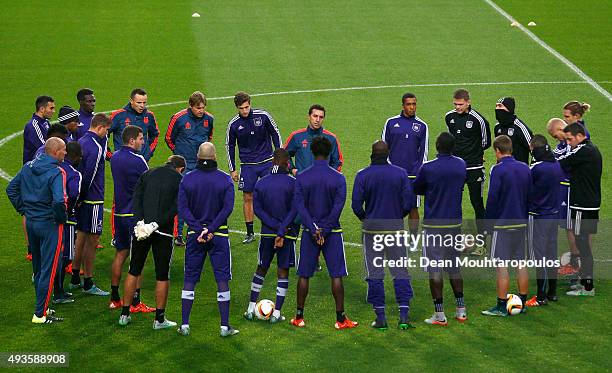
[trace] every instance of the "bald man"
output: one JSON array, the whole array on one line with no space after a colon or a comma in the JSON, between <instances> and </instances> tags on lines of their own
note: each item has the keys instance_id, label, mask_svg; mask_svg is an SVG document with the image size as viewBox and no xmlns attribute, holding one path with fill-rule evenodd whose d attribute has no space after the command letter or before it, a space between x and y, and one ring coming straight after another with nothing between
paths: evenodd
<instances>
[{"instance_id":1,"label":"bald man","mask_svg":"<svg viewBox=\"0 0 612 373\"><path fill-rule=\"evenodd\" d=\"M234 329L229 325L230 295L229 282L232 278L231 269L231 256L227 220L233 209L234 203L234 189L231 176L222 171L218 170L214 144L205 141L198 149L198 161L195 169L187 174L181 182L178 199L179 215L188 226L184 271L184 284L182 292L182 323L178 331L181 335L189 335L190 331L189 320L195 293L195 286L199 282L205 259L209 256L217 286L217 301L220 314L220 336L225 337L236 335L239 331Z\"/></svg>"},{"instance_id":2,"label":"bald man","mask_svg":"<svg viewBox=\"0 0 612 373\"><path fill-rule=\"evenodd\" d=\"M580 255L577 247L574 234L571 228L571 220L569 216L569 200L570 186L569 174L563 170L564 176L560 183L559 192L559 197L560 205L558 211L559 226L567 231L567 236L568 244L571 255L570 263L563 266L559 269L559 274L564 275L573 275L577 273L580 267L579 260ZM554 157L558 159L570 151L571 147L566 143L564 130L567 124L563 119L557 118L551 118L547 124L547 131L549 135L559 142L553 150ZM547 300L556 301L556 295L552 294Z\"/></svg>"},{"instance_id":3,"label":"bald man","mask_svg":"<svg viewBox=\"0 0 612 373\"><path fill-rule=\"evenodd\" d=\"M179 187L186 164L185 160L182 156L174 155L169 157L165 165L147 171L140 176L135 188L132 203L132 207L136 224L135 233L140 226L153 227L146 237L132 237L131 254L128 276L125 281L122 311L118 325L125 326L131 323L130 306L149 251L152 247L155 266L156 280L156 314L153 324L153 330L166 329L176 326L175 322L166 319L165 312L169 287L169 272L173 253L174 223L177 213L177 198Z\"/></svg>"},{"instance_id":4,"label":"bald man","mask_svg":"<svg viewBox=\"0 0 612 373\"><path fill-rule=\"evenodd\" d=\"M66 147L64 141L58 138L50 138L45 143L45 153L38 156L25 164L18 174L12 179L6 190L8 196L16 211L26 216L26 227L32 253L32 261L34 276L34 285L36 292L36 303L32 323L39 324L48 324L64 320L51 314L55 313L47 308L52 291L58 261L62 253L62 242L63 225L66 221L65 188L65 175L60 166L66 154Z\"/></svg>"}]
</instances>

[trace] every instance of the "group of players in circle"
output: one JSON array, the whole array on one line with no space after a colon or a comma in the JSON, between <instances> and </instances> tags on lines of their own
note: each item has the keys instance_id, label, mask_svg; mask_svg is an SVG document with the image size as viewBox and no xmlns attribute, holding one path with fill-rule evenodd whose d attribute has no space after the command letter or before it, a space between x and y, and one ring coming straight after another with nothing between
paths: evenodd
<instances>
[{"instance_id":1,"label":"group of players in circle","mask_svg":"<svg viewBox=\"0 0 612 373\"><path fill-rule=\"evenodd\" d=\"M320 255L324 256L336 308L335 329L348 329L359 325L345 315L343 277L348 276L340 217L347 195L346 178L342 175L343 157L338 137L323 127L326 109L317 103L308 109L308 126L293 132L283 144L276 122L266 110L251 108L251 96L241 91L233 97L238 113L227 124L225 147L230 174L217 169L217 151L212 143L214 118L206 109L206 96L197 90L189 97L188 106L171 117L164 139L173 154L161 167L149 169L148 162L154 155L160 132L155 115L147 107L147 92L134 88L126 105L109 116L94 112L95 98L92 89L82 89L76 94L81 108L61 107L57 124L49 125L56 106L50 96L37 97L35 113L24 129L23 167L6 188L10 201L23 218L36 295L33 323L47 324L62 321L47 305L75 302L71 292L81 287L84 294L110 297L109 308L121 310L119 325L129 325L132 313L155 312L154 329L174 328L178 324L165 318L173 247L186 245L180 335L190 334L189 319L205 258L209 256L216 281L221 337L239 333L229 325L231 254L227 220L234 208L234 182L243 194L243 210L246 228L245 245L254 241L253 216L261 220L258 256L245 318L253 321L264 280L275 256L278 268L275 307L268 321L274 324L285 320L281 312L288 289L290 267L297 267L297 312L290 322L294 327L305 327L304 310L311 277L321 270ZM491 237L490 258L504 260L557 258L557 227L566 228L572 259L560 272L575 275L568 296L594 296L591 234L596 233L600 203L601 155L591 140L582 117L590 105L574 101L563 106L563 119L552 118L546 128L557 144L552 148L543 135L536 135L515 115L515 99L503 96L495 105L494 142L487 119L472 107L468 90L460 89L453 94L454 109L444 115L448 130L436 136L436 157L428 161L429 126L416 115L417 99L413 93L403 94L401 112L385 121L381 138L372 145L371 164L356 174L350 207L362 224L368 300L376 315L372 328L387 329L384 283L385 269L374 264L381 259L407 259L405 245L386 246L383 250L373 249L376 234L405 231L404 219L408 217L408 232L418 234L420 195L424 196L423 233L461 234L463 188L467 184L479 234ZM114 190L111 225L116 253L113 261L110 293L99 288L93 281L94 262L103 224L104 206L104 162L110 161ZM434 325L448 325L443 303L443 272L447 272L455 298L457 322L467 321L460 267L427 267L435 313L424 322ZM557 267L537 266L537 295L528 300L528 269L518 268L518 292L525 306L534 307L557 301ZM398 328L403 331L414 327L408 312L413 293L407 267L390 268L399 313ZM156 274L155 309L140 301L140 284L146 257L152 248ZM506 302L509 285L508 267L500 265L497 269L497 303L483 315L506 316ZM434 244L423 244L423 255L432 261L457 258L458 250ZM493 145L497 162L491 169L486 208L482 193L485 180L484 151ZM118 295L123 266L129 256L129 269L122 298ZM485 244L471 249L471 255L486 255ZM71 273L69 292L64 289L64 274ZM301 230L299 261L294 250ZM112 133L114 153L108 142ZM235 146L241 163L237 168Z\"/></svg>"}]
</instances>

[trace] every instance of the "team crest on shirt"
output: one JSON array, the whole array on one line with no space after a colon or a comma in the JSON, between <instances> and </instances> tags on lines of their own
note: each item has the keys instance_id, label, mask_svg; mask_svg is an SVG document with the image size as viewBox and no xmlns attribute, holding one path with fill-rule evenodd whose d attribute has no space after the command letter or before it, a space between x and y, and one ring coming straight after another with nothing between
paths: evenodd
<instances>
[{"instance_id":1,"label":"team crest on shirt","mask_svg":"<svg viewBox=\"0 0 612 373\"><path fill-rule=\"evenodd\" d=\"M203 125L205 128L208 128L209 125L208 120L204 120Z\"/></svg>"},{"instance_id":2,"label":"team crest on shirt","mask_svg":"<svg viewBox=\"0 0 612 373\"><path fill-rule=\"evenodd\" d=\"M413 131L418 132L420 131L421 127L422 126L418 123L413 123L412 126Z\"/></svg>"},{"instance_id":3,"label":"team crest on shirt","mask_svg":"<svg viewBox=\"0 0 612 373\"><path fill-rule=\"evenodd\" d=\"M129 118L126 118L124 122L127 127L128 124L129 126L131 122Z\"/></svg>"},{"instance_id":4,"label":"team crest on shirt","mask_svg":"<svg viewBox=\"0 0 612 373\"><path fill-rule=\"evenodd\" d=\"M508 131L508 136L513 136L514 132L514 128L509 128Z\"/></svg>"},{"instance_id":5,"label":"team crest on shirt","mask_svg":"<svg viewBox=\"0 0 612 373\"><path fill-rule=\"evenodd\" d=\"M240 130L244 129L244 128L241 124L238 128L238 130Z\"/></svg>"},{"instance_id":6,"label":"team crest on shirt","mask_svg":"<svg viewBox=\"0 0 612 373\"><path fill-rule=\"evenodd\" d=\"M254 125L258 127L262 125L263 123L262 118L258 117L257 117L252 121L254 121Z\"/></svg>"},{"instance_id":7,"label":"team crest on shirt","mask_svg":"<svg viewBox=\"0 0 612 373\"><path fill-rule=\"evenodd\" d=\"M149 118L145 116L143 120L144 123L147 124L148 124L149 120Z\"/></svg>"},{"instance_id":8,"label":"team crest on shirt","mask_svg":"<svg viewBox=\"0 0 612 373\"><path fill-rule=\"evenodd\" d=\"M186 122L185 125L185 129L189 129L191 128L191 124L188 122Z\"/></svg>"},{"instance_id":9,"label":"team crest on shirt","mask_svg":"<svg viewBox=\"0 0 612 373\"><path fill-rule=\"evenodd\" d=\"M466 121L466 128L471 129L473 126L473 121Z\"/></svg>"},{"instance_id":10,"label":"team crest on shirt","mask_svg":"<svg viewBox=\"0 0 612 373\"><path fill-rule=\"evenodd\" d=\"M302 144L303 149L304 148L307 148L308 146L308 140L306 139L304 139L301 144Z\"/></svg>"}]
</instances>

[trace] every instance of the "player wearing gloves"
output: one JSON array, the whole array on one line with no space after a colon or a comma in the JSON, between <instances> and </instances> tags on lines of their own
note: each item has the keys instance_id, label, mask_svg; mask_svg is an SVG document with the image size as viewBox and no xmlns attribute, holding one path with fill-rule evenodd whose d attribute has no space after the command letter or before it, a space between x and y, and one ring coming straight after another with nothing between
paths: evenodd
<instances>
[{"instance_id":1,"label":"player wearing gloves","mask_svg":"<svg viewBox=\"0 0 612 373\"><path fill-rule=\"evenodd\" d=\"M141 275L149 249L152 248L154 258L157 283L156 288L156 314L152 329L163 329L176 326L175 322L166 319L165 312L169 286L169 272L173 250L173 237L174 223L177 212L177 196L185 165L185 160L182 156L172 155L165 165L147 171L139 179L134 192L133 203L134 220L138 222L134 232L138 240L132 242L131 257L128 276L125 281L122 313L119 320L119 325L124 326L131 322L130 306L137 283L137 278Z\"/></svg>"}]
</instances>

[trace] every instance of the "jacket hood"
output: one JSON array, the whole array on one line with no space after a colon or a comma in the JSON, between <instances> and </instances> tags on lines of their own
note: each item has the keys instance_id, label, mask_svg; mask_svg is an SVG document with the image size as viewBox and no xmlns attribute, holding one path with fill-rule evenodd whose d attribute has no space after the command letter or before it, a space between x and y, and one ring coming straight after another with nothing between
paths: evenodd
<instances>
[{"instance_id":1,"label":"jacket hood","mask_svg":"<svg viewBox=\"0 0 612 373\"><path fill-rule=\"evenodd\" d=\"M55 169L59 166L59 162L54 158L44 153L37 157L31 162L30 167L33 173L38 176L43 174L51 170Z\"/></svg>"}]
</instances>

